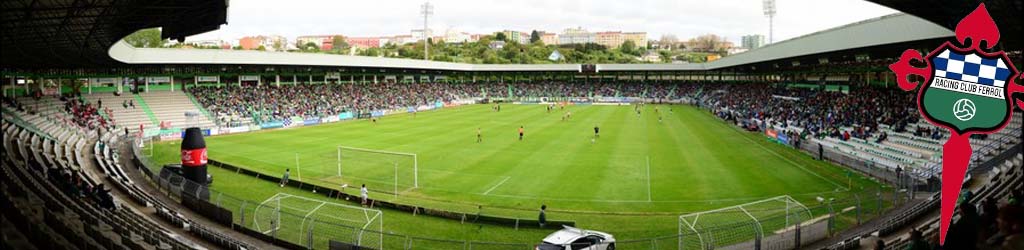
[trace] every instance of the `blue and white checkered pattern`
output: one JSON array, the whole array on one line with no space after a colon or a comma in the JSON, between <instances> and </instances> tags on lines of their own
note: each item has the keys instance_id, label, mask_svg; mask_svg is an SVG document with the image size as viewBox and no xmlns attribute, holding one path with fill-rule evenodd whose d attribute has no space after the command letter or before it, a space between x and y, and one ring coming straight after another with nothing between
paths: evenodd
<instances>
[{"instance_id":1,"label":"blue and white checkered pattern","mask_svg":"<svg viewBox=\"0 0 1024 250\"><path fill-rule=\"evenodd\" d=\"M992 59L983 58L973 53L967 55L959 54L947 49L931 60L935 70L935 76L971 82L998 87L1005 87L1005 81L1009 78L1011 72L1002 58Z\"/></svg>"}]
</instances>

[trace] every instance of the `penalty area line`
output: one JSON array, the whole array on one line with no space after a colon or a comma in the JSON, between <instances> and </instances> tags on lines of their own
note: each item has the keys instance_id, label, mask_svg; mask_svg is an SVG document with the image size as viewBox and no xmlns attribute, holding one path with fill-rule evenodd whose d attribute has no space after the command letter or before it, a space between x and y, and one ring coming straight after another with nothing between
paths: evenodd
<instances>
[{"instance_id":1,"label":"penalty area line","mask_svg":"<svg viewBox=\"0 0 1024 250\"><path fill-rule=\"evenodd\" d=\"M487 195L498 187L505 183L506 181L510 179L510 176L505 176L505 178L500 182L483 193L483 195Z\"/></svg>"}]
</instances>

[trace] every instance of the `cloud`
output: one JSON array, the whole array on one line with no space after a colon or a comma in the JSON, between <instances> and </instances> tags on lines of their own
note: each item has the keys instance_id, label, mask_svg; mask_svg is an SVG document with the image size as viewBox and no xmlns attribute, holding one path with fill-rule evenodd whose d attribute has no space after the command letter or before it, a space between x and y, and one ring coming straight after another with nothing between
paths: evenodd
<instances>
[{"instance_id":1,"label":"cloud","mask_svg":"<svg viewBox=\"0 0 1024 250\"><path fill-rule=\"evenodd\" d=\"M430 19L430 28L440 33L449 28L472 33L489 33L507 29L523 31L540 30L559 33L566 28L579 26L592 31L647 31L650 38L655 39L664 34L673 34L683 39L709 33L721 35L737 43L743 34L768 34L768 19L763 15L761 0L574 0L557 1L533 0L510 1L506 0L431 0L435 13ZM189 40L219 39L230 41L249 35L282 35L293 39L299 35L340 34L351 36L380 36L408 34L410 30L422 28L422 16L418 15L421 2L393 0L357 1L315 0L281 1L259 0L231 1L228 24L215 31L190 37ZM897 11L868 2L856 0L776 0L778 9L774 22L774 40L779 41L822 30L892 13Z\"/></svg>"}]
</instances>

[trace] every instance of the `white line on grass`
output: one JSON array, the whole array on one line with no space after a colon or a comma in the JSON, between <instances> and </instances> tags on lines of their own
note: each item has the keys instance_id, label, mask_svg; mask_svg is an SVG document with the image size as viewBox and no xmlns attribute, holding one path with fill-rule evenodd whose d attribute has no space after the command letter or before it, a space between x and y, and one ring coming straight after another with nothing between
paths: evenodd
<instances>
[{"instance_id":1,"label":"white line on grass","mask_svg":"<svg viewBox=\"0 0 1024 250\"><path fill-rule=\"evenodd\" d=\"M648 197L647 201L650 202L652 201L651 177L650 170L650 158L648 155L646 158L647 182L647 191Z\"/></svg>"},{"instance_id":2,"label":"white line on grass","mask_svg":"<svg viewBox=\"0 0 1024 250\"><path fill-rule=\"evenodd\" d=\"M500 182L483 193L483 195L488 195L491 191L495 190L495 189L503 184L508 180L510 179L510 176L505 176L505 178Z\"/></svg>"},{"instance_id":3,"label":"white line on grass","mask_svg":"<svg viewBox=\"0 0 1024 250\"><path fill-rule=\"evenodd\" d=\"M824 177L810 170L805 168L798 163L795 162L786 157L785 157L758 143L754 141L745 135L741 134L739 135L752 143L757 145L766 151L784 160L794 166L804 171L813 175L830 183L842 190L849 190L849 189L835 182L830 179ZM734 132L740 133L739 131L734 128Z\"/></svg>"},{"instance_id":4,"label":"white line on grass","mask_svg":"<svg viewBox=\"0 0 1024 250\"><path fill-rule=\"evenodd\" d=\"M325 202L321 202L320 205L316 206L315 208L311 210L304 216L304 220L314 213L322 207L328 203Z\"/></svg>"},{"instance_id":5,"label":"white line on grass","mask_svg":"<svg viewBox=\"0 0 1024 250\"><path fill-rule=\"evenodd\" d=\"M621 203L710 203L723 202L746 201L761 200L774 197L776 197L771 195L765 196L739 197L715 199L697 199L691 200L687 199L648 201L643 199L631 200L601 199L573 198L544 197L520 195L496 194L488 194L484 196L520 199L539 200L566 201L579 202ZM794 194L783 194L781 195L800 196L811 196L823 194L834 194L834 191L824 191L820 192L813 192Z\"/></svg>"}]
</instances>

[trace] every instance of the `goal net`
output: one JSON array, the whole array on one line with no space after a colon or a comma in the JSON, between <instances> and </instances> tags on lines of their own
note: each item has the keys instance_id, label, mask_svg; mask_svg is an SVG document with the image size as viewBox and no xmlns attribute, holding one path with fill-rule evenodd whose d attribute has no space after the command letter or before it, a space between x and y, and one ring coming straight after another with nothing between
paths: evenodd
<instances>
[{"instance_id":1,"label":"goal net","mask_svg":"<svg viewBox=\"0 0 1024 250\"><path fill-rule=\"evenodd\" d=\"M679 249L754 249L753 243L755 239L762 239L777 234L785 233L812 220L811 211L805 206L789 196L780 196L713 210L681 215L679 219L678 228L680 237L679 244Z\"/></svg>"},{"instance_id":2,"label":"goal net","mask_svg":"<svg viewBox=\"0 0 1024 250\"><path fill-rule=\"evenodd\" d=\"M368 189L378 192L389 193L396 195L403 191L414 188L418 188L418 163L417 154L350 147L338 146L334 155L321 157L325 163L330 162L336 168L330 179L332 183L347 184L357 188L366 183Z\"/></svg>"},{"instance_id":3,"label":"goal net","mask_svg":"<svg viewBox=\"0 0 1024 250\"><path fill-rule=\"evenodd\" d=\"M259 232L273 237L306 246L311 249L327 248L329 240L333 240L374 249L382 249L383 239L383 213L379 210L322 201L309 198L282 193L278 193L264 201L256 207L253 213L253 228Z\"/></svg>"}]
</instances>

